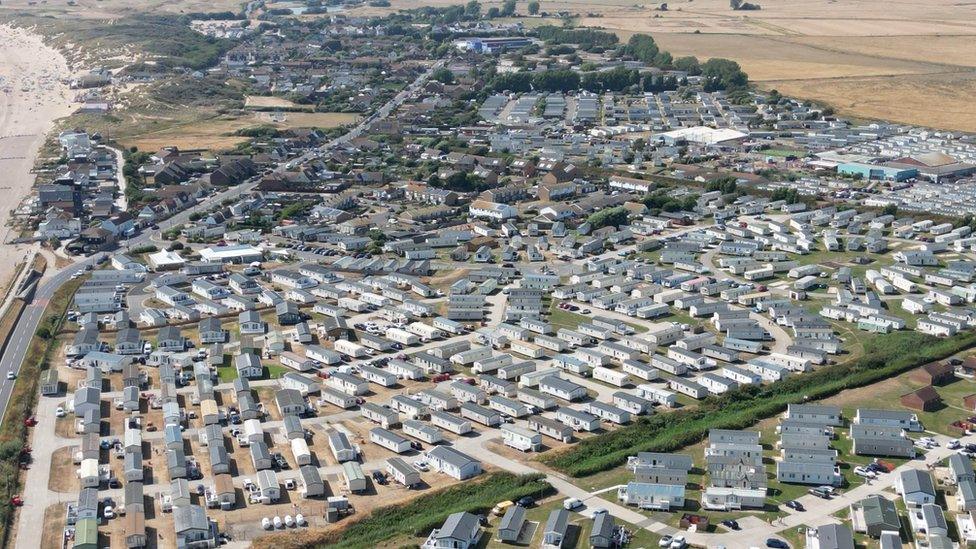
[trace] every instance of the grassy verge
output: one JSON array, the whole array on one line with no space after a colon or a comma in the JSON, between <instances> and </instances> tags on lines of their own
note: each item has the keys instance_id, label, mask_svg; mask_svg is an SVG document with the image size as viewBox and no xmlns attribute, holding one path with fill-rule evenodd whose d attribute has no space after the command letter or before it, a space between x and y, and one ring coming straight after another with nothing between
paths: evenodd
<instances>
[{"instance_id":1,"label":"grassy verge","mask_svg":"<svg viewBox=\"0 0 976 549\"><path fill-rule=\"evenodd\" d=\"M352 518L344 528L315 533L315 538L270 536L266 543L255 542L255 547L274 547L278 549L294 547L329 547L333 549L352 549L376 547L383 542L402 536L421 537L432 529L441 525L448 515L457 512L487 513L498 502L517 499L527 495L539 498L554 493L552 487L542 480L542 475L526 475L518 476L508 473L489 473L481 481L473 480L425 495L405 503L379 508L358 520Z\"/></svg>"},{"instance_id":2,"label":"grassy verge","mask_svg":"<svg viewBox=\"0 0 976 549\"><path fill-rule=\"evenodd\" d=\"M845 390L865 386L886 379L928 362L944 358L976 345L976 333L963 334L947 339L939 339L914 332L900 332L865 342L865 354L858 359L822 368L812 373L792 376L783 381L763 387L747 387L719 397L706 399L697 409L660 414L640 419L632 425L586 440L563 451L546 455L541 459L549 465L572 476L585 476L609 469L625 462L627 458L641 451L671 452L699 442L713 428L742 429L784 411L788 404L822 399Z\"/></svg>"},{"instance_id":3,"label":"grassy verge","mask_svg":"<svg viewBox=\"0 0 976 549\"><path fill-rule=\"evenodd\" d=\"M29 346L12 392L4 418L0 426L0 478L6 479L0 485L0 548L8 544L16 509L9 504L11 497L21 493L23 479L20 474L17 457L29 436L28 429L23 420L31 414L35 407L38 394L38 385L41 372L49 367L49 359L55 348L57 339L49 334L56 334L64 320L64 316L75 292L83 281L79 279L68 282L57 291L49 303L42 321ZM48 334L48 338L41 337L40 333Z\"/></svg>"}]
</instances>

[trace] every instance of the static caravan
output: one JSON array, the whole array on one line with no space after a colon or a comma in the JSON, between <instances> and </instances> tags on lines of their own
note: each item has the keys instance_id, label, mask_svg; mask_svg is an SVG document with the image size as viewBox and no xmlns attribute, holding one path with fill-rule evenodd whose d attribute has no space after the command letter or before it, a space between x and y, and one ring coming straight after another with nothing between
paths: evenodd
<instances>
[{"instance_id":1,"label":"static caravan","mask_svg":"<svg viewBox=\"0 0 976 549\"><path fill-rule=\"evenodd\" d=\"M341 372L335 372L328 378L327 383L332 387L353 396L360 396L369 392L369 386L367 381L359 377L349 374Z\"/></svg>"},{"instance_id":2,"label":"static caravan","mask_svg":"<svg viewBox=\"0 0 976 549\"><path fill-rule=\"evenodd\" d=\"M712 394L719 395L734 389L738 387L738 383L735 381L726 377L710 372L702 374L698 379L698 382Z\"/></svg>"},{"instance_id":3,"label":"static caravan","mask_svg":"<svg viewBox=\"0 0 976 549\"><path fill-rule=\"evenodd\" d=\"M395 375L400 379L415 380L422 380L425 376L423 369L419 367L402 360L394 359L388 362L386 366L386 370Z\"/></svg>"},{"instance_id":4,"label":"static caravan","mask_svg":"<svg viewBox=\"0 0 976 549\"><path fill-rule=\"evenodd\" d=\"M549 350L561 353L568 349L568 343L560 338L547 335L535 335L533 338L533 342L539 347Z\"/></svg>"},{"instance_id":5,"label":"static caravan","mask_svg":"<svg viewBox=\"0 0 976 549\"><path fill-rule=\"evenodd\" d=\"M385 332L386 337L395 342L405 346L415 345L420 343L420 337L403 329L397 328L389 328Z\"/></svg>"},{"instance_id":6,"label":"static caravan","mask_svg":"<svg viewBox=\"0 0 976 549\"><path fill-rule=\"evenodd\" d=\"M586 412L579 411L568 407L561 407L556 410L556 420L570 427L575 431L594 431L600 428L600 422L598 418Z\"/></svg>"},{"instance_id":7,"label":"static caravan","mask_svg":"<svg viewBox=\"0 0 976 549\"><path fill-rule=\"evenodd\" d=\"M742 385L752 385L762 383L762 378L759 374L734 366L726 366L720 370L721 375Z\"/></svg>"},{"instance_id":8,"label":"static caravan","mask_svg":"<svg viewBox=\"0 0 976 549\"><path fill-rule=\"evenodd\" d=\"M670 358L659 354L653 354L650 358L650 363L653 367L673 375L679 376L687 373L688 369L686 365Z\"/></svg>"},{"instance_id":9,"label":"static caravan","mask_svg":"<svg viewBox=\"0 0 976 549\"><path fill-rule=\"evenodd\" d=\"M457 335L464 333L465 330L462 324L444 317L435 317L432 322L433 327Z\"/></svg>"},{"instance_id":10,"label":"static caravan","mask_svg":"<svg viewBox=\"0 0 976 549\"><path fill-rule=\"evenodd\" d=\"M684 334L679 324L661 324L653 326L645 333L639 337L647 340L655 346L665 346L675 342Z\"/></svg>"},{"instance_id":11,"label":"static caravan","mask_svg":"<svg viewBox=\"0 0 976 549\"><path fill-rule=\"evenodd\" d=\"M565 328L560 328L557 332L557 337L566 342L572 347L578 347L590 345L594 342L594 339L590 336L579 332Z\"/></svg>"},{"instance_id":12,"label":"static caravan","mask_svg":"<svg viewBox=\"0 0 976 549\"><path fill-rule=\"evenodd\" d=\"M356 343L343 339L339 339L334 342L334 349L335 351L353 358L364 358L370 356L369 350L365 347Z\"/></svg>"},{"instance_id":13,"label":"static caravan","mask_svg":"<svg viewBox=\"0 0 976 549\"><path fill-rule=\"evenodd\" d=\"M386 472L398 483L408 487L420 484L421 478L419 471L403 459L398 457L394 457L387 460Z\"/></svg>"},{"instance_id":14,"label":"static caravan","mask_svg":"<svg viewBox=\"0 0 976 549\"><path fill-rule=\"evenodd\" d=\"M630 379L627 373L622 371L614 370L602 367L595 367L592 372L593 379L600 381L619 387L623 387L630 384Z\"/></svg>"},{"instance_id":15,"label":"static caravan","mask_svg":"<svg viewBox=\"0 0 976 549\"><path fill-rule=\"evenodd\" d=\"M350 442L346 434L340 431L330 430L327 433L327 438L330 449L337 462L355 461L358 457L358 451Z\"/></svg>"},{"instance_id":16,"label":"static caravan","mask_svg":"<svg viewBox=\"0 0 976 549\"><path fill-rule=\"evenodd\" d=\"M517 399L521 402L534 407L539 410L546 410L554 408L558 405L556 400L552 397L530 388L520 388L517 394Z\"/></svg>"},{"instance_id":17,"label":"static caravan","mask_svg":"<svg viewBox=\"0 0 976 549\"><path fill-rule=\"evenodd\" d=\"M527 421L529 429L564 443L568 443L572 441L574 436L574 432L573 428L560 422L538 415L534 415L529 417Z\"/></svg>"},{"instance_id":18,"label":"static caravan","mask_svg":"<svg viewBox=\"0 0 976 549\"><path fill-rule=\"evenodd\" d=\"M604 366L610 363L610 357L603 353L596 350L588 349L578 349L576 355L577 357L587 363L591 367L595 367Z\"/></svg>"},{"instance_id":19,"label":"static caravan","mask_svg":"<svg viewBox=\"0 0 976 549\"><path fill-rule=\"evenodd\" d=\"M494 395L488 398L488 404L490 408L504 415L511 417L519 418L527 416L530 412L527 406L517 400L498 395Z\"/></svg>"},{"instance_id":20,"label":"static caravan","mask_svg":"<svg viewBox=\"0 0 976 549\"><path fill-rule=\"evenodd\" d=\"M392 373L372 366L362 365L360 368L360 375L366 380L384 387L395 387L398 383L398 379L396 375Z\"/></svg>"},{"instance_id":21,"label":"static caravan","mask_svg":"<svg viewBox=\"0 0 976 549\"><path fill-rule=\"evenodd\" d=\"M474 385L470 385L462 381L456 381L450 384L451 394L461 403L469 402L478 403L482 403L487 399L487 395L485 391L479 387Z\"/></svg>"},{"instance_id":22,"label":"static caravan","mask_svg":"<svg viewBox=\"0 0 976 549\"><path fill-rule=\"evenodd\" d=\"M409 332L420 336L424 340L434 340L444 338L444 332L430 325L420 322L414 322L408 325L404 328Z\"/></svg>"},{"instance_id":23,"label":"static caravan","mask_svg":"<svg viewBox=\"0 0 976 549\"><path fill-rule=\"evenodd\" d=\"M478 385L489 395L497 394L514 397L517 391L517 386L514 382L491 375L481 375L478 379Z\"/></svg>"},{"instance_id":24,"label":"static caravan","mask_svg":"<svg viewBox=\"0 0 976 549\"><path fill-rule=\"evenodd\" d=\"M394 395L390 401L390 407L398 412L403 414L409 419L415 420L425 418L429 416L429 410L427 406L419 401L404 395Z\"/></svg>"},{"instance_id":25,"label":"static caravan","mask_svg":"<svg viewBox=\"0 0 976 549\"><path fill-rule=\"evenodd\" d=\"M390 340L386 338L373 335L366 333L359 333L359 340L363 346L378 352L386 352L394 350L394 343Z\"/></svg>"},{"instance_id":26,"label":"static caravan","mask_svg":"<svg viewBox=\"0 0 976 549\"><path fill-rule=\"evenodd\" d=\"M497 411L469 402L463 402L460 407L460 413L461 417L491 427L496 427L502 423L502 417Z\"/></svg>"},{"instance_id":27,"label":"static caravan","mask_svg":"<svg viewBox=\"0 0 976 549\"><path fill-rule=\"evenodd\" d=\"M459 404L456 398L448 394L432 389L418 391L416 395L422 403L426 404L431 410L452 410L457 408Z\"/></svg>"},{"instance_id":28,"label":"static caravan","mask_svg":"<svg viewBox=\"0 0 976 549\"><path fill-rule=\"evenodd\" d=\"M456 354L472 349L471 342L466 340L457 340L459 341L448 342L440 345L429 350L429 353L441 359L447 360Z\"/></svg>"},{"instance_id":29,"label":"static caravan","mask_svg":"<svg viewBox=\"0 0 976 549\"><path fill-rule=\"evenodd\" d=\"M584 406L584 411L598 418L620 425L631 422L631 415L629 411L617 407L603 402L595 401L591 401Z\"/></svg>"},{"instance_id":30,"label":"static caravan","mask_svg":"<svg viewBox=\"0 0 976 549\"><path fill-rule=\"evenodd\" d=\"M354 407L357 403L356 397L336 389L328 387L324 387L321 389L320 400L344 409L348 409Z\"/></svg>"},{"instance_id":31,"label":"static caravan","mask_svg":"<svg viewBox=\"0 0 976 549\"><path fill-rule=\"evenodd\" d=\"M542 447L542 443L541 434L508 424L504 424L501 428L504 444L521 451L540 451Z\"/></svg>"},{"instance_id":32,"label":"static caravan","mask_svg":"<svg viewBox=\"0 0 976 549\"><path fill-rule=\"evenodd\" d=\"M538 319L535 319L526 317L519 320L519 326L528 330L536 334L548 335L554 333L551 324Z\"/></svg>"},{"instance_id":33,"label":"static caravan","mask_svg":"<svg viewBox=\"0 0 976 549\"><path fill-rule=\"evenodd\" d=\"M291 450L296 462L300 466L311 464L311 453L305 438L296 438L291 440Z\"/></svg>"},{"instance_id":34,"label":"static caravan","mask_svg":"<svg viewBox=\"0 0 976 549\"><path fill-rule=\"evenodd\" d=\"M697 399L705 398L708 394L708 390L698 383L686 379L678 378L674 378L668 381L668 387L673 390L691 397Z\"/></svg>"},{"instance_id":35,"label":"static caravan","mask_svg":"<svg viewBox=\"0 0 976 549\"><path fill-rule=\"evenodd\" d=\"M513 380L536 370L536 363L529 361L520 362L511 364L500 367L495 373L496 376L502 379L509 380Z\"/></svg>"},{"instance_id":36,"label":"static caravan","mask_svg":"<svg viewBox=\"0 0 976 549\"><path fill-rule=\"evenodd\" d=\"M371 442L399 454L409 451L412 447L409 440L397 434L383 428L377 427L370 430L369 437Z\"/></svg>"},{"instance_id":37,"label":"static caravan","mask_svg":"<svg viewBox=\"0 0 976 549\"><path fill-rule=\"evenodd\" d=\"M343 470L343 474L346 490L353 493L360 493L366 491L368 487L367 479L359 463L355 461L347 461L342 464Z\"/></svg>"},{"instance_id":38,"label":"static caravan","mask_svg":"<svg viewBox=\"0 0 976 549\"><path fill-rule=\"evenodd\" d=\"M501 355L486 358L475 361L472 368L472 372L477 374L494 372L500 367L511 364L513 360L512 356L507 354L499 354Z\"/></svg>"},{"instance_id":39,"label":"static caravan","mask_svg":"<svg viewBox=\"0 0 976 549\"><path fill-rule=\"evenodd\" d=\"M400 420L398 412L390 408L387 408L372 402L366 402L361 405L361 416L380 425L386 430L400 424Z\"/></svg>"},{"instance_id":40,"label":"static caravan","mask_svg":"<svg viewBox=\"0 0 976 549\"><path fill-rule=\"evenodd\" d=\"M553 357L553 366L560 369L585 377L589 375L592 367L589 363L582 359L572 355L560 354Z\"/></svg>"},{"instance_id":41,"label":"static caravan","mask_svg":"<svg viewBox=\"0 0 976 549\"><path fill-rule=\"evenodd\" d=\"M470 422L453 414L436 410L430 410L431 423L437 427L459 435L463 435L471 431L472 427Z\"/></svg>"},{"instance_id":42,"label":"static caravan","mask_svg":"<svg viewBox=\"0 0 976 549\"><path fill-rule=\"evenodd\" d=\"M476 347L455 354L450 357L450 361L457 365L466 366L474 364L478 361L489 359L492 357L492 349L489 347Z\"/></svg>"},{"instance_id":43,"label":"static caravan","mask_svg":"<svg viewBox=\"0 0 976 549\"><path fill-rule=\"evenodd\" d=\"M660 377L659 371L648 364L635 360L626 360L622 362L622 371L625 373L646 381L653 381L659 379Z\"/></svg>"},{"instance_id":44,"label":"static caravan","mask_svg":"<svg viewBox=\"0 0 976 549\"><path fill-rule=\"evenodd\" d=\"M583 398L587 395L586 388L570 381L553 376L549 376L539 381L539 391L567 401L573 401Z\"/></svg>"},{"instance_id":45,"label":"static caravan","mask_svg":"<svg viewBox=\"0 0 976 549\"><path fill-rule=\"evenodd\" d=\"M640 396L653 402L672 408L677 405L677 399L676 394L670 391L646 384L642 384L637 386L637 391Z\"/></svg>"},{"instance_id":46,"label":"static caravan","mask_svg":"<svg viewBox=\"0 0 976 549\"><path fill-rule=\"evenodd\" d=\"M635 415L649 414L653 412L654 403L646 399L624 391L618 391L612 394L612 404Z\"/></svg>"},{"instance_id":47,"label":"static caravan","mask_svg":"<svg viewBox=\"0 0 976 549\"><path fill-rule=\"evenodd\" d=\"M519 340L512 340L510 343L510 350L515 353L534 359L542 358L544 355L544 349L538 345Z\"/></svg>"},{"instance_id":48,"label":"static caravan","mask_svg":"<svg viewBox=\"0 0 976 549\"><path fill-rule=\"evenodd\" d=\"M282 365L291 368L300 372L304 372L314 369L315 365L315 361L311 359L303 357L296 353L289 351L284 351L279 356L279 360Z\"/></svg>"},{"instance_id":49,"label":"static caravan","mask_svg":"<svg viewBox=\"0 0 976 549\"><path fill-rule=\"evenodd\" d=\"M441 431L431 425L415 420L404 420L402 423L402 430L406 435L430 444L435 444L441 442L443 438Z\"/></svg>"}]
</instances>

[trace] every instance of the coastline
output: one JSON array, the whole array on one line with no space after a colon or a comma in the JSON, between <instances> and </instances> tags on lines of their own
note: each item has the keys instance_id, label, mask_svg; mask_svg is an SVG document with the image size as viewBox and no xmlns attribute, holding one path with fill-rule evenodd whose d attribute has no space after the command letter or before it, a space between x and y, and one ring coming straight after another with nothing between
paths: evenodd
<instances>
[{"instance_id":1,"label":"coastline","mask_svg":"<svg viewBox=\"0 0 976 549\"><path fill-rule=\"evenodd\" d=\"M71 74L65 58L55 49L44 44L41 37L27 30L2 24L0 28L0 172L4 176L0 181L0 193L4 198L0 204L0 280L7 280L12 276L15 265L26 257L29 246L8 244L19 235L9 226L11 214L32 191L36 177L32 172L37 156L56 120L71 114L73 110L70 91L64 82Z\"/></svg>"}]
</instances>

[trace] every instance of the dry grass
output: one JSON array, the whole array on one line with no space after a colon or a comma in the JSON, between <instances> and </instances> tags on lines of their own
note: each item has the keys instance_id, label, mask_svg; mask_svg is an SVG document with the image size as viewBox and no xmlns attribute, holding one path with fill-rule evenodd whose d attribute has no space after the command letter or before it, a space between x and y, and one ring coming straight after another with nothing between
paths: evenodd
<instances>
[{"instance_id":1,"label":"dry grass","mask_svg":"<svg viewBox=\"0 0 976 549\"><path fill-rule=\"evenodd\" d=\"M256 108L294 108L298 106L297 104L284 98L272 96L247 96L245 100L245 107Z\"/></svg>"},{"instance_id":2,"label":"dry grass","mask_svg":"<svg viewBox=\"0 0 976 549\"><path fill-rule=\"evenodd\" d=\"M29 9L37 15L69 16L90 19L114 19L121 16L152 12L177 14L181 13L204 12L240 11L242 3L238 0L76 0L76 5L72 6L63 1L41 0L34 5L30 5L34 0L5 0L0 7L3 10L16 10Z\"/></svg>"}]
</instances>

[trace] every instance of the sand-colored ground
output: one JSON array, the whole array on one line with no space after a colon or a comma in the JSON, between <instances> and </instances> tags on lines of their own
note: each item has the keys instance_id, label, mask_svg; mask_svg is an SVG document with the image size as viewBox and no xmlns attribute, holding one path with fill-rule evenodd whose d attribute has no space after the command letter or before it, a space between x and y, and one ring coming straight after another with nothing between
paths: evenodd
<instances>
[{"instance_id":1,"label":"sand-colored ground","mask_svg":"<svg viewBox=\"0 0 976 549\"><path fill-rule=\"evenodd\" d=\"M75 0L74 6L61 1L7 0L0 7L0 12L28 9L39 15L68 15L76 17L98 19L114 19L120 16L151 12L160 13L193 13L230 11L235 12L240 11L242 2L235 0Z\"/></svg>"},{"instance_id":2,"label":"sand-colored ground","mask_svg":"<svg viewBox=\"0 0 976 549\"><path fill-rule=\"evenodd\" d=\"M10 228L11 213L30 192L35 178L31 172L35 158L55 120L69 114L72 110L67 88L60 80L69 75L66 61L57 51L44 45L39 37L23 30L0 24L0 173L5 174L0 184L0 190L5 198L0 206L0 280L9 280L17 263L22 262L26 254L26 247L6 245L8 241L19 235Z\"/></svg>"}]
</instances>

